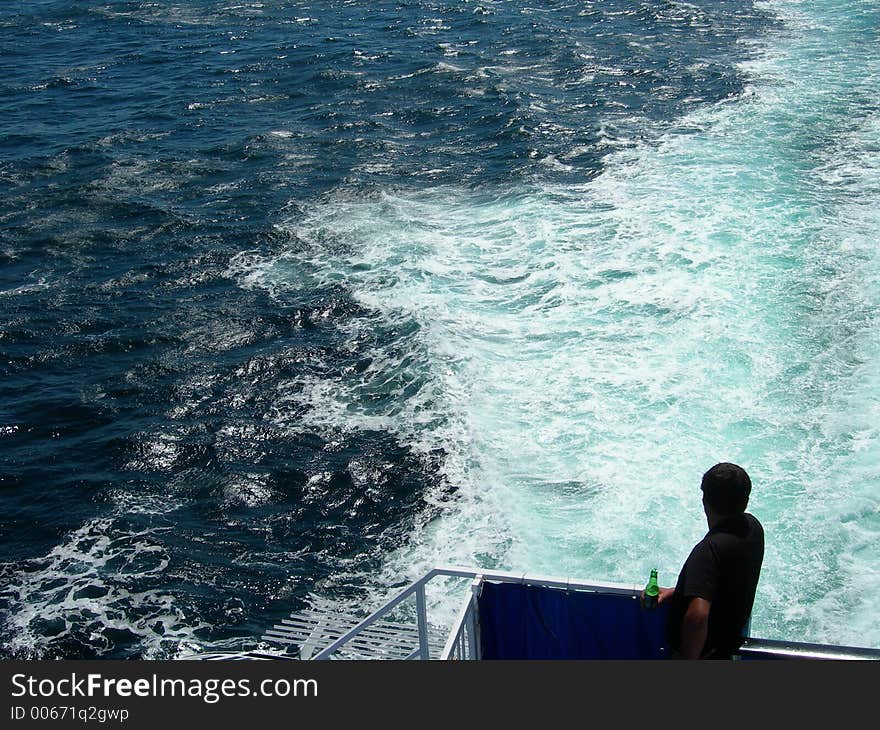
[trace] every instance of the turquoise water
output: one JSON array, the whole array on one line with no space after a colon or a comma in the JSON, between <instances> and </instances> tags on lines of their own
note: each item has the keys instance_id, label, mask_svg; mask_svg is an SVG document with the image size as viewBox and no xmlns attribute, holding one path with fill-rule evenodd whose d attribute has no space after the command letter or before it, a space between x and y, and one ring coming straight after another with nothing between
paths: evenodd
<instances>
[{"instance_id":1,"label":"turquoise water","mask_svg":"<svg viewBox=\"0 0 880 730\"><path fill-rule=\"evenodd\" d=\"M347 282L359 303L404 339L380 348L368 369L331 383L316 377L291 398L310 407L303 423L318 430L385 428L425 454L444 449L443 474L457 490L453 498L437 496L442 516L415 528L407 544L385 558L386 575L415 575L435 564L454 563L637 583L657 564L663 584L671 584L691 546L705 531L698 490L702 471L721 460L744 464L755 483L750 509L766 525L767 551L753 619L753 634L878 647L880 433L880 344L877 234L880 229L880 47L877 3L766 3L782 23L754 44L740 68L749 81L740 94L652 128L647 136L608 152L601 175L581 184L523 183L478 190L452 184L389 189L367 198L340 190L281 224L299 242L295 250L267 259L242 256L242 282L292 288ZM456 601L438 594L434 603L453 611ZM398 398L375 398L390 389ZM338 242L328 256L325 241Z\"/></svg>"}]
</instances>

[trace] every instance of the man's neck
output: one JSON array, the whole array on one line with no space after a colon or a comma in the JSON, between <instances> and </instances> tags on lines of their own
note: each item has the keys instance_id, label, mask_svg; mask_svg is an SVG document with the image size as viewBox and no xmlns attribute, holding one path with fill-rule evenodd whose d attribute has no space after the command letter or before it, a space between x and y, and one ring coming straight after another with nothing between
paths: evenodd
<instances>
[{"instance_id":1,"label":"man's neck","mask_svg":"<svg viewBox=\"0 0 880 730\"><path fill-rule=\"evenodd\" d=\"M738 513L726 515L720 515L711 511L707 515L707 522L710 531L721 527L728 523L732 523L737 522L742 519L745 513Z\"/></svg>"}]
</instances>

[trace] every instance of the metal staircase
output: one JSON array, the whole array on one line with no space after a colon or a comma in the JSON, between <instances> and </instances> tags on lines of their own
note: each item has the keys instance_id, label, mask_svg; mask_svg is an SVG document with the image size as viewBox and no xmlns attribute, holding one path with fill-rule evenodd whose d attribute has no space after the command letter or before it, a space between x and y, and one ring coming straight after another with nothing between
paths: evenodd
<instances>
[{"instance_id":1,"label":"metal staircase","mask_svg":"<svg viewBox=\"0 0 880 730\"><path fill-rule=\"evenodd\" d=\"M349 632L363 621L363 617L337 611L312 609L294 614L274 626L261 637L264 642L282 646L289 651L293 650L298 659L311 659ZM372 623L346 642L343 648L336 653L336 658L349 659L414 659L420 656L419 626L415 623L409 624L380 620ZM428 627L427 635L429 651L432 656L439 656L445 641L445 632L435 627Z\"/></svg>"}]
</instances>

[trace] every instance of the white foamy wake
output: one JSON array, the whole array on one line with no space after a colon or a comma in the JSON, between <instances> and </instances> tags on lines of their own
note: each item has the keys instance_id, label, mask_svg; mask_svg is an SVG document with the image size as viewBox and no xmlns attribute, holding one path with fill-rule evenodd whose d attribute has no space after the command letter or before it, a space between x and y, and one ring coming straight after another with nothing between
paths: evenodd
<instances>
[{"instance_id":1,"label":"white foamy wake","mask_svg":"<svg viewBox=\"0 0 880 730\"><path fill-rule=\"evenodd\" d=\"M417 529L406 546L388 558L380 585L443 562L639 583L654 563L669 584L693 542L705 531L697 492L701 473L720 459L746 465L756 483L751 506L767 527L768 549L752 628L756 634L880 646L880 632L870 610L880 598L877 569L878 505L878 261L874 239L878 226L878 119L870 101L878 94L878 52L865 39L871 11L840 16L834 3L777 6L787 24L747 67L753 82L740 98L694 114L655 144L616 154L600 177L580 187L526 187L489 193L447 188L387 193L367 198L343 192L293 218L287 226L298 244L279 258L244 254L234 263L243 285L303 288L342 282L387 328L418 331L373 351L371 367L342 379L299 382L281 397L309 408L300 427L327 430L374 428L388 429L417 450L445 449L444 476L458 491L441 516ZM372 314L348 325L354 339L373 328ZM456 602L435 594L439 608L453 611ZM382 402L368 396L384 389L398 396Z\"/></svg>"},{"instance_id":2,"label":"white foamy wake","mask_svg":"<svg viewBox=\"0 0 880 730\"><path fill-rule=\"evenodd\" d=\"M75 645L86 643L99 655L114 650L114 634L126 641L137 640L146 658L165 658L193 638L193 632L206 627L180 607L172 596L159 589L132 592L126 587L134 582L151 583L164 574L168 565L168 555L147 532L126 532L115 528L110 518L91 520L72 533L44 557L29 561L24 569L7 575L4 596L10 606L5 622L4 649L15 656L41 658L48 641L62 648L66 639Z\"/></svg>"}]
</instances>

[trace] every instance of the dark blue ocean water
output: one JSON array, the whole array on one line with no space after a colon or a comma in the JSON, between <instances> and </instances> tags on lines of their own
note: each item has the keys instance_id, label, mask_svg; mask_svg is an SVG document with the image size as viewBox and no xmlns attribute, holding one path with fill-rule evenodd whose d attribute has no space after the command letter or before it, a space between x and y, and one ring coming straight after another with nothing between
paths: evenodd
<instances>
[{"instance_id":1,"label":"dark blue ocean water","mask_svg":"<svg viewBox=\"0 0 880 730\"><path fill-rule=\"evenodd\" d=\"M266 259L306 246L291 223L316 204L451 187L491 196L515 187L582 186L602 174L608 157L671 133L688 137L694 111L736 101L745 91L755 45L779 24L767 6L739 0L556 2L312 2L45 0L0 5L0 614L4 657L168 657L188 647L242 645L314 594L357 598L368 575L456 496L457 486L442 467L447 448L419 449L382 426L328 431L298 426L309 404L289 394L366 371L388 374L367 396L379 406L420 386L400 373L424 322L380 317L339 278L284 289L244 286L236 263L243 252ZM348 244L327 235L328 256Z\"/></svg>"}]
</instances>

